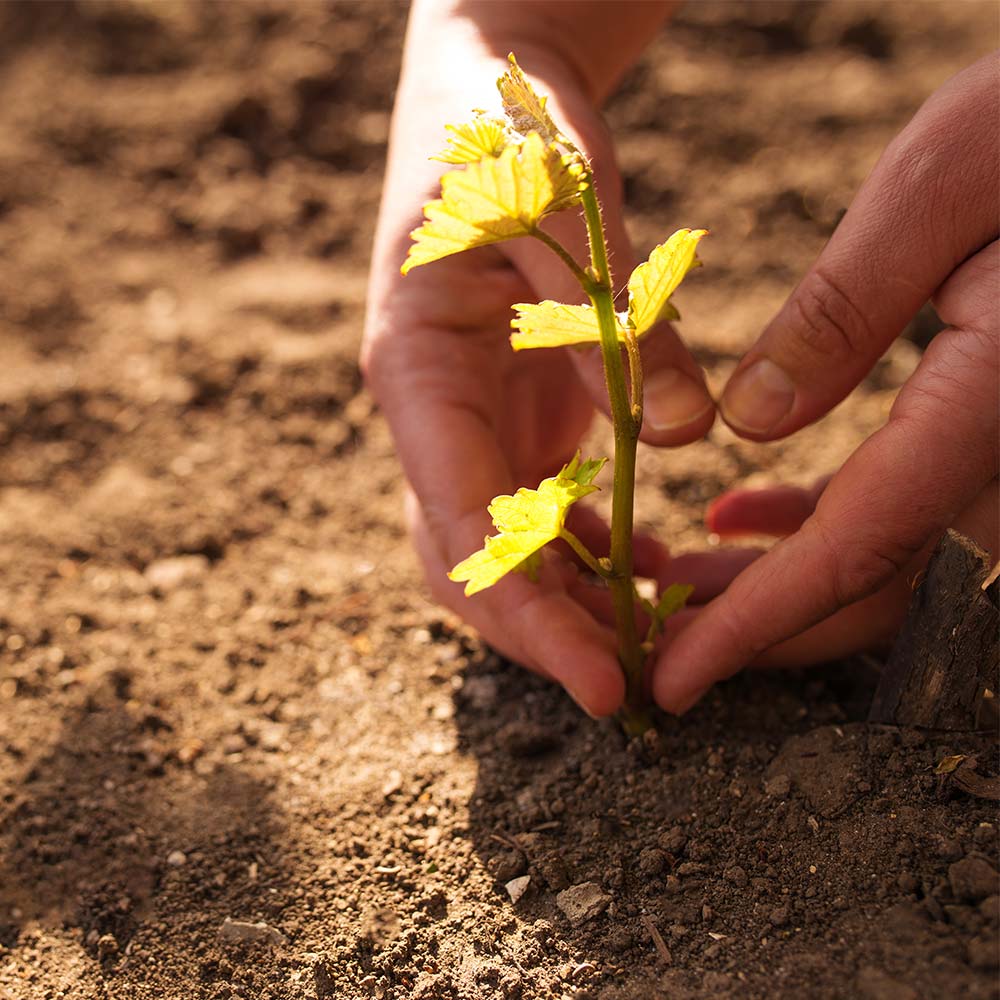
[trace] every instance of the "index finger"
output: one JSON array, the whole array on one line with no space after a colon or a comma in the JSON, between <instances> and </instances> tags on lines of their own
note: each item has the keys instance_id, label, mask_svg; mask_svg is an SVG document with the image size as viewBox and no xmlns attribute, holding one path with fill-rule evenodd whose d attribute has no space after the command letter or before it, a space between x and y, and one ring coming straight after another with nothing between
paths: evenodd
<instances>
[{"instance_id":1,"label":"index finger","mask_svg":"<svg viewBox=\"0 0 1000 1000\"><path fill-rule=\"evenodd\" d=\"M995 339L978 331L948 330L933 341L917 371L901 392L888 424L860 447L831 481L805 525L747 568L669 647L654 668L653 693L661 707L680 713L691 707L711 684L731 675L768 648L811 627L838 610L875 592L893 577L928 540L943 531L997 473L997 368Z\"/></svg>"}]
</instances>

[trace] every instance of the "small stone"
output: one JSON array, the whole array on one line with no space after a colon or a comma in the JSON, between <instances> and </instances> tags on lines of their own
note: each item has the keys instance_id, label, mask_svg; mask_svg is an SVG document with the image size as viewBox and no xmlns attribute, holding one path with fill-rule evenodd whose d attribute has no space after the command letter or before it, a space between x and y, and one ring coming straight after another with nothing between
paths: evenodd
<instances>
[{"instance_id":1,"label":"small stone","mask_svg":"<svg viewBox=\"0 0 1000 1000\"><path fill-rule=\"evenodd\" d=\"M997 893L998 885L998 873L984 858L969 857L948 866L948 879L955 898L965 902L977 903L989 896Z\"/></svg>"},{"instance_id":2,"label":"small stone","mask_svg":"<svg viewBox=\"0 0 1000 1000\"><path fill-rule=\"evenodd\" d=\"M556 895L556 904L573 926L578 926L598 916L605 911L611 902L611 897L603 892L598 884L591 882L585 882L567 888Z\"/></svg>"},{"instance_id":3,"label":"small stone","mask_svg":"<svg viewBox=\"0 0 1000 1000\"><path fill-rule=\"evenodd\" d=\"M156 589L164 593L175 590L197 579L206 573L210 565L208 559L203 555L184 555L157 560L147 565L143 574L147 582Z\"/></svg>"},{"instance_id":4,"label":"small stone","mask_svg":"<svg viewBox=\"0 0 1000 1000\"><path fill-rule=\"evenodd\" d=\"M385 782L383 784L381 791L383 797L388 798L401 790L403 783L403 778L401 772L396 769L392 769L387 773Z\"/></svg>"},{"instance_id":5,"label":"small stone","mask_svg":"<svg viewBox=\"0 0 1000 1000\"><path fill-rule=\"evenodd\" d=\"M787 797L791 789L791 779L789 775L785 774L779 774L765 781L764 786L765 793L769 796L777 798L783 798Z\"/></svg>"},{"instance_id":6,"label":"small stone","mask_svg":"<svg viewBox=\"0 0 1000 1000\"><path fill-rule=\"evenodd\" d=\"M657 848L644 848L640 853L638 863L639 870L642 874L648 876L655 876L661 874L667 865L667 858L665 853L661 850Z\"/></svg>"},{"instance_id":7,"label":"small stone","mask_svg":"<svg viewBox=\"0 0 1000 1000\"><path fill-rule=\"evenodd\" d=\"M738 887L746 887L748 883L748 876L746 870L739 866L733 866L726 868L723 874L724 879L731 884Z\"/></svg>"},{"instance_id":8,"label":"small stone","mask_svg":"<svg viewBox=\"0 0 1000 1000\"><path fill-rule=\"evenodd\" d=\"M783 927L788 923L789 915L788 908L784 906L774 907L769 916L769 920L774 927Z\"/></svg>"},{"instance_id":9,"label":"small stone","mask_svg":"<svg viewBox=\"0 0 1000 1000\"><path fill-rule=\"evenodd\" d=\"M263 922L256 923L241 921L235 921L227 916L219 930L218 935L221 940L228 943L265 943L275 946L285 945L287 939L279 930Z\"/></svg>"},{"instance_id":10,"label":"small stone","mask_svg":"<svg viewBox=\"0 0 1000 1000\"><path fill-rule=\"evenodd\" d=\"M184 866L186 864L187 860L185 853L179 850L174 850L168 854L166 861L168 865L175 868Z\"/></svg>"},{"instance_id":11,"label":"small stone","mask_svg":"<svg viewBox=\"0 0 1000 1000\"><path fill-rule=\"evenodd\" d=\"M515 878L505 883L504 887L510 898L512 904L516 905L528 889L531 879L529 875L519 877Z\"/></svg>"}]
</instances>

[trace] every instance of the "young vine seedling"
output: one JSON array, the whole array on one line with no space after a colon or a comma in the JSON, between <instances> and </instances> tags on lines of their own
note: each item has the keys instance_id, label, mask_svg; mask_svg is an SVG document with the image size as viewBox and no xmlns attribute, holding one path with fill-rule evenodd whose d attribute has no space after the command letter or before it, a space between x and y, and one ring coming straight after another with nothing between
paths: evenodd
<instances>
[{"instance_id":1,"label":"young vine seedling","mask_svg":"<svg viewBox=\"0 0 1000 1000\"><path fill-rule=\"evenodd\" d=\"M566 526L567 512L576 501L598 489L593 483L607 459L581 460L579 453L554 476L543 480L536 489L521 488L512 496L497 496L488 507L498 534L485 538L484 547L453 567L448 577L464 583L467 596L494 585L511 570L536 576L544 546L563 539L591 571L605 581L612 596L626 695L620 721L631 736L650 727L643 681L645 661L666 618L682 608L693 588L674 584L652 601L638 595L633 576L633 506L636 451L642 420L642 377L639 340L661 321L680 318L670 299L687 272L698 263L695 250L706 230L681 229L656 248L629 276L627 311L617 313L602 215L588 160L555 123L511 54L508 71L498 80L505 118L479 113L466 125L447 125L448 147L437 159L457 167L441 177L441 198L424 205L425 221L416 231L401 273L461 251L519 237L537 238L557 254L573 273L591 304L515 303L510 342L514 350L600 344L614 431L614 458L610 554L598 559ZM590 250L590 261L583 265L539 225L547 216L582 206ZM651 623L640 640L635 609L641 607Z\"/></svg>"}]
</instances>

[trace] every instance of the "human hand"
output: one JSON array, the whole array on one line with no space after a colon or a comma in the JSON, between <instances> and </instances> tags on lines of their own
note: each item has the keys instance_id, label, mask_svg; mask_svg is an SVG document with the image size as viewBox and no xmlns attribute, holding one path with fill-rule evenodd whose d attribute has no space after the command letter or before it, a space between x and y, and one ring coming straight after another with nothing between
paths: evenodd
<instances>
[{"instance_id":1,"label":"human hand","mask_svg":"<svg viewBox=\"0 0 1000 1000\"><path fill-rule=\"evenodd\" d=\"M560 681L585 709L597 715L614 711L622 700L623 682L601 592L581 581L568 558L550 560L538 585L517 574L469 600L446 577L446 570L480 546L491 525L485 508L493 497L552 474L573 454L597 407L608 407L599 351L509 351L511 304L545 298L579 302L581 292L548 249L525 239L450 257L400 279L399 270L425 202L437 195L441 167L427 159L443 146L442 122L465 120L473 107L492 105L508 49L515 47L523 67L552 98L553 115L592 159L618 273L627 275L633 262L621 219L620 182L606 131L594 108L650 32L647 22L666 13L655 5L636 5L627 38L614 4L592 5L592 36L568 39L579 58L572 61L552 48L553 19L571 14L576 32L580 17L563 4L524 3L474 6L477 17L441 13L441 4L417 5L409 32L373 260L363 358L367 379L389 421L410 486L408 517L434 596L475 626L490 643L508 656ZM681 444L705 434L714 419L714 407L698 367L671 330L646 339L646 440L660 445ZM665 553L653 540L638 541L635 566L641 575L656 576ZM556 218L546 225L566 247L583 249L584 229L578 219ZM569 525L592 548L607 548L595 537L607 531L594 515L581 512Z\"/></svg>"},{"instance_id":2,"label":"human hand","mask_svg":"<svg viewBox=\"0 0 1000 1000\"><path fill-rule=\"evenodd\" d=\"M702 613L685 618L687 626L660 656L653 677L653 693L660 706L680 714L714 684L752 661L777 662L831 659L887 633L898 623L914 578L945 527L955 526L995 555L998 551L998 340L1000 336L1000 250L997 211L1000 200L1000 59L994 53L955 77L934 94L882 156L822 255L731 377L720 402L720 414L739 435L759 442L787 436L828 411L851 391L928 297L948 327L932 341L917 369L900 392L886 426L867 440L822 490L734 494L716 508L714 529L723 534L751 531L789 536L748 566Z\"/></svg>"}]
</instances>

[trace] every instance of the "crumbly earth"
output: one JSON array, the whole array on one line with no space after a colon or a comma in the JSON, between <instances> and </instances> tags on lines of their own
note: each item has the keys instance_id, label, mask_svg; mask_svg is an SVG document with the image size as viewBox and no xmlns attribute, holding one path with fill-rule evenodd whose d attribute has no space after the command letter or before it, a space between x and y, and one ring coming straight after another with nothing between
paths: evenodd
<instances>
[{"instance_id":1,"label":"crumbly earth","mask_svg":"<svg viewBox=\"0 0 1000 1000\"><path fill-rule=\"evenodd\" d=\"M406 9L379 2L322 5L248 0L239 4L66 2L0 4L0 706L0 996L13 1000L485 998L996 998L997 810L932 771L945 754L977 754L982 774L997 772L993 739L870 727L863 722L879 664L865 658L806 672L744 675L721 687L683 721L660 719L659 739L627 745L613 724L589 721L556 689L499 658L427 598L400 523L401 476L385 426L362 388L356 362L366 263ZM643 249L681 225L708 225L714 234L681 298L683 328L717 385L820 248L880 150L934 87L997 42L992 3L816 4L706 2L681 12L612 102L635 237ZM835 467L883 418L935 323L929 313L837 412L787 443L746 445L720 428L690 449L641 455L640 520L680 549L704 545L703 503L736 481L808 481Z\"/></svg>"}]
</instances>

